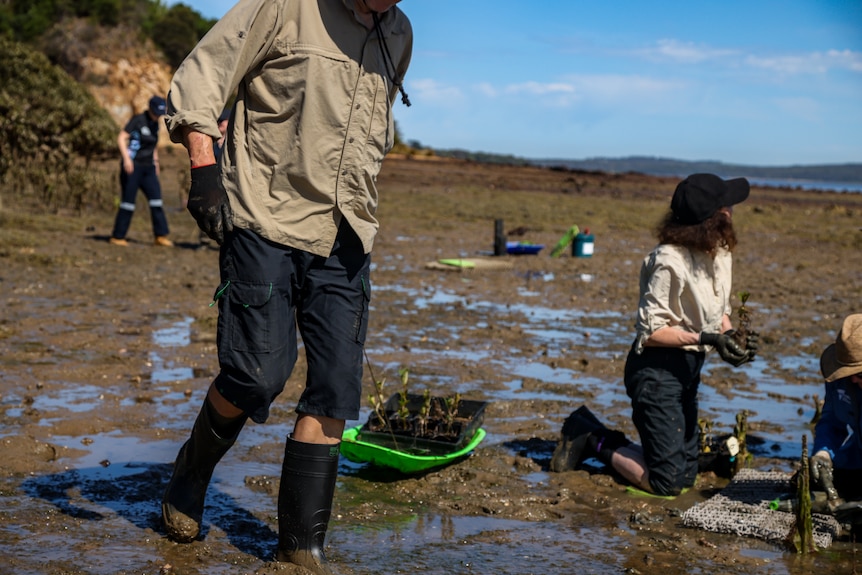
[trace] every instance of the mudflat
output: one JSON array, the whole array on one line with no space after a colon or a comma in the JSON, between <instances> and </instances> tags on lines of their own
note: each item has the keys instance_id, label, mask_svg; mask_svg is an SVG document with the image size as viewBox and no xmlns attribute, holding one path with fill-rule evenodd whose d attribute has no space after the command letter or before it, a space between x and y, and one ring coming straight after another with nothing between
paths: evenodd
<instances>
[{"instance_id":1,"label":"mudflat","mask_svg":"<svg viewBox=\"0 0 862 575\"><path fill-rule=\"evenodd\" d=\"M623 361L632 340L640 263L655 243L652 231L667 209L676 179L389 157L379 178L381 228L375 248L364 398L381 379L388 394L399 391L399 368L409 368L410 391L485 401L485 439L467 460L414 477L342 460L326 549L335 573L538 573L848 573L861 568L853 542L837 541L828 551L802 557L761 541L682 527L680 513L720 490L728 480L704 473L695 489L674 500L632 496L620 479L599 468L552 474L547 467L565 416L584 403L606 423L637 440L622 382ZM167 540L159 524L159 504L176 452L186 438L217 365L215 340L216 308L210 305L218 282L217 249L203 243L183 204L186 163L179 152L162 154L162 180L174 248L154 247L146 203L140 197L126 248L108 244L114 212L51 213L20 206L6 194L0 224L0 443L0 546L4 573L139 574L301 573L298 569L272 562L277 538L276 500L284 436L290 432L305 373L303 355L265 425L250 424L217 469L208 495L203 539L184 546ZM862 194L754 188L748 201L733 210L739 242L734 261L734 292L749 291L752 326L763 338L758 359L739 371L710 356L701 389L701 413L718 432L730 432L736 413L748 410L749 433L757 439L751 466L766 470L793 471L821 388L818 354L832 341L843 317L862 307ZM550 256L551 249L573 224L595 236L593 257ZM536 255L492 257L495 220L500 219L509 240L545 246ZM442 260L476 260L474 267L438 263Z\"/></svg>"}]
</instances>

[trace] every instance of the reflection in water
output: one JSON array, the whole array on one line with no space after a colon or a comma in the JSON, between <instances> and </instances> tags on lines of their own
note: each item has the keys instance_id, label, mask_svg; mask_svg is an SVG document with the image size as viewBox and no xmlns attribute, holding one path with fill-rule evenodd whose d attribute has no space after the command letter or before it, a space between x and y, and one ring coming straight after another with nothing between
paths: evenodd
<instances>
[{"instance_id":1,"label":"reflection in water","mask_svg":"<svg viewBox=\"0 0 862 575\"><path fill-rule=\"evenodd\" d=\"M620 573L624 557L617 551L627 548L627 542L596 529L561 526L557 524L477 517L442 517L435 515L417 516L411 523L392 529L355 528L345 531L336 526L329 543L339 556L382 573L420 573L434 575L449 575L453 573L508 574L551 573ZM597 552L589 555L584 553L585 546Z\"/></svg>"},{"instance_id":2,"label":"reflection in water","mask_svg":"<svg viewBox=\"0 0 862 575\"><path fill-rule=\"evenodd\" d=\"M152 335L153 343L160 348L166 348L183 347L189 345L191 337L191 326L193 322L192 318L186 317L181 321L173 323L163 328L155 330ZM175 381L191 380L195 375L191 367L173 365L172 362L166 362L156 349L149 353L149 359L152 366L151 379L154 384Z\"/></svg>"}]
</instances>

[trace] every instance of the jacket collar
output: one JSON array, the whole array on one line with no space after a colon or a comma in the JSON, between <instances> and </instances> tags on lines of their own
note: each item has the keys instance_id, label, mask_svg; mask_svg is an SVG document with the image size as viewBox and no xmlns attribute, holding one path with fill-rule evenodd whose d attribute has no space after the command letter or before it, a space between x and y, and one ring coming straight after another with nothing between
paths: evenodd
<instances>
[{"instance_id":1,"label":"jacket collar","mask_svg":"<svg viewBox=\"0 0 862 575\"><path fill-rule=\"evenodd\" d=\"M379 15L380 19L380 27L386 37L391 35L404 33L404 18L399 18L400 10L395 4L387 11ZM361 26L365 27L358 12L356 5L359 0L342 0L343 4Z\"/></svg>"}]
</instances>

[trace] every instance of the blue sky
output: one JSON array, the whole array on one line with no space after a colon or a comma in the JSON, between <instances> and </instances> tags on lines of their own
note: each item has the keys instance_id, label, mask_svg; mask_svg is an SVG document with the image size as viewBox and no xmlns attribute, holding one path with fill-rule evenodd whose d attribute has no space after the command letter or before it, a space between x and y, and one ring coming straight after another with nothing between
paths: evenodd
<instances>
[{"instance_id":1,"label":"blue sky","mask_svg":"<svg viewBox=\"0 0 862 575\"><path fill-rule=\"evenodd\" d=\"M641 155L690 160L712 160L749 165L782 165L862 162L862 3L858 0L724 0L583 2L575 0L404 0L399 6L411 19L415 36L413 60L404 84L413 105L407 109L398 100L394 111L403 139L434 148L458 148L536 158L576 159ZM227 0L183 0L206 17L219 18L234 4Z\"/></svg>"}]
</instances>

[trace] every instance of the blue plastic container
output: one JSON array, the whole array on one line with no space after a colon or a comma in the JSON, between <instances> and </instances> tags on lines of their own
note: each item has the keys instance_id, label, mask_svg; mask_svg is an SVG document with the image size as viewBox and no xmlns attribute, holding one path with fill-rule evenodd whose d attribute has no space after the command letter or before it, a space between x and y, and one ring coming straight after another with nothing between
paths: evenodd
<instances>
[{"instance_id":1,"label":"blue plastic container","mask_svg":"<svg viewBox=\"0 0 862 575\"><path fill-rule=\"evenodd\" d=\"M574 239L572 245L572 255L575 257L592 257L594 250L594 244L595 240L594 235L590 233L588 227L582 232L577 234Z\"/></svg>"}]
</instances>

